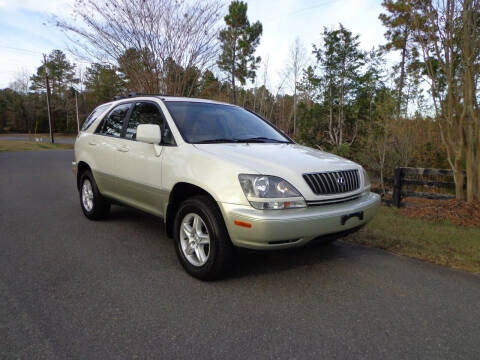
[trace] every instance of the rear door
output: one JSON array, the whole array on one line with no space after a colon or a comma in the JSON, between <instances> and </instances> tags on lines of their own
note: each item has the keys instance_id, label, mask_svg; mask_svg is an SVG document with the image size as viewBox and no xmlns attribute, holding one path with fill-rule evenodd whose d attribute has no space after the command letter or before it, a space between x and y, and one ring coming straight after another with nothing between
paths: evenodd
<instances>
[{"instance_id":1,"label":"rear door","mask_svg":"<svg viewBox=\"0 0 480 360\"><path fill-rule=\"evenodd\" d=\"M118 161L118 185L121 201L130 205L159 216L163 216L163 208L168 196L168 192L162 187L161 176L161 162L164 146L175 146L175 143L166 123L163 113L159 107L155 102L147 101L136 101L128 118L124 136L120 141ZM137 126L141 124L154 124L160 126L162 134L162 143L157 145L157 152L154 145L136 141L136 136Z\"/></svg>"},{"instance_id":2,"label":"rear door","mask_svg":"<svg viewBox=\"0 0 480 360\"><path fill-rule=\"evenodd\" d=\"M93 170L95 180L102 194L106 196L118 198L118 168L117 164L119 151L121 145L121 137L123 133L124 123L131 108L132 103L124 103L116 106L107 114L97 128L94 135L90 137L88 144L94 154L95 164Z\"/></svg>"}]
</instances>

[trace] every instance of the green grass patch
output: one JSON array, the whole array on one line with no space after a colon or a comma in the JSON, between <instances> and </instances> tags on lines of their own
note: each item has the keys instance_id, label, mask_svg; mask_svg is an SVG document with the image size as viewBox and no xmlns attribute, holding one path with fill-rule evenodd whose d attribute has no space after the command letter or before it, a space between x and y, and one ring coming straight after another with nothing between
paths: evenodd
<instances>
[{"instance_id":1,"label":"green grass patch","mask_svg":"<svg viewBox=\"0 0 480 360\"><path fill-rule=\"evenodd\" d=\"M40 150L63 149L72 149L74 145L68 144L56 144L58 143L53 144L49 143L33 142L26 141L4 140L0 140L0 152L28 151L35 150Z\"/></svg>"},{"instance_id":2,"label":"green grass patch","mask_svg":"<svg viewBox=\"0 0 480 360\"><path fill-rule=\"evenodd\" d=\"M354 243L379 248L398 254L412 257L438 264L475 273L480 274L480 228L456 226L446 222L438 224L431 223L420 220L413 220L399 214L397 209L382 206L377 216L362 230L349 236L345 240Z\"/></svg>"}]
</instances>

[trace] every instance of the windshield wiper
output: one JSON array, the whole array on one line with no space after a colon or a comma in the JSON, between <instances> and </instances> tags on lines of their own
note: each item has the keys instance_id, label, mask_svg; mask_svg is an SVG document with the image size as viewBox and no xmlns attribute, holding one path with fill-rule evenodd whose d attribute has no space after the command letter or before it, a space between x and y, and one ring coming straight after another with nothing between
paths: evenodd
<instances>
[{"instance_id":1,"label":"windshield wiper","mask_svg":"<svg viewBox=\"0 0 480 360\"><path fill-rule=\"evenodd\" d=\"M219 138L217 139L211 139L199 141L196 141L195 144L201 144L218 143L236 143L241 141L238 139Z\"/></svg>"},{"instance_id":2,"label":"windshield wiper","mask_svg":"<svg viewBox=\"0 0 480 360\"><path fill-rule=\"evenodd\" d=\"M251 143L249 142L266 143L270 142L279 143L291 143L288 141L284 141L270 138L266 137L251 137L253 138L239 139L239 142L244 142Z\"/></svg>"}]
</instances>

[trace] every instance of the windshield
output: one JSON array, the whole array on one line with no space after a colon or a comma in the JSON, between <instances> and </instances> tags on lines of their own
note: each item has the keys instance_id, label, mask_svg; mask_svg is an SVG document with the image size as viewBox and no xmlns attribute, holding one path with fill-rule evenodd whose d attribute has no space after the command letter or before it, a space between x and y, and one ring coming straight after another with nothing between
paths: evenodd
<instances>
[{"instance_id":1,"label":"windshield","mask_svg":"<svg viewBox=\"0 0 480 360\"><path fill-rule=\"evenodd\" d=\"M167 101L165 103L176 124L184 139L190 143L216 143L239 142L291 143L292 142L272 126L257 116L241 108L228 105L196 102L180 101Z\"/></svg>"}]
</instances>

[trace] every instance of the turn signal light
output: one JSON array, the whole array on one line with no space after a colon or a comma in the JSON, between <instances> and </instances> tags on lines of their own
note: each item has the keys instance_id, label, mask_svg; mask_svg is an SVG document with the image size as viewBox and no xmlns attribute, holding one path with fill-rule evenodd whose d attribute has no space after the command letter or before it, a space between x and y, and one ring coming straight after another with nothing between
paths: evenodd
<instances>
[{"instance_id":1,"label":"turn signal light","mask_svg":"<svg viewBox=\"0 0 480 360\"><path fill-rule=\"evenodd\" d=\"M252 224L250 223L237 220L234 220L234 224L241 227L251 228L252 226Z\"/></svg>"}]
</instances>

